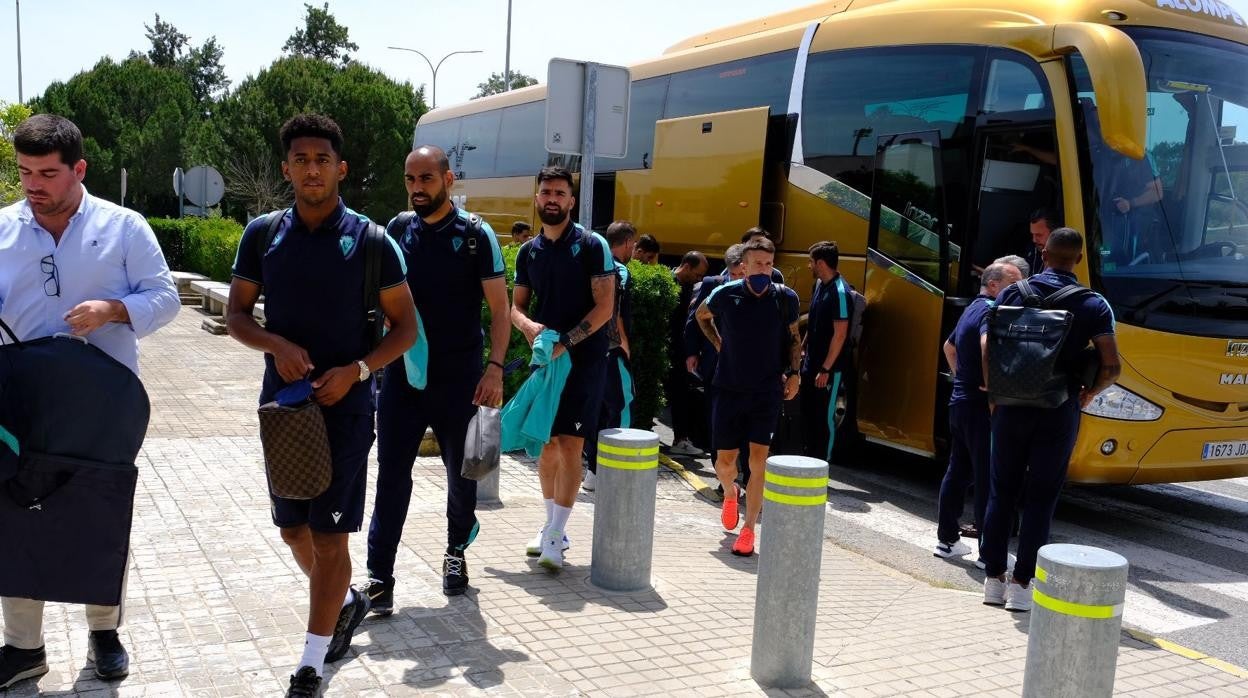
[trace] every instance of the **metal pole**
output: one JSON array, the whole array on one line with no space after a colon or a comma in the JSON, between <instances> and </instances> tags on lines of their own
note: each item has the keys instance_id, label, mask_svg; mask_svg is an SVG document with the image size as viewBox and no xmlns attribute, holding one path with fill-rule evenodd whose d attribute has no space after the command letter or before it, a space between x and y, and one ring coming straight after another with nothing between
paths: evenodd
<instances>
[{"instance_id":1,"label":"metal pole","mask_svg":"<svg viewBox=\"0 0 1248 698\"><path fill-rule=\"evenodd\" d=\"M598 75L597 70L598 64L586 61L585 70L581 156L579 202L580 209L579 222L587 231L592 229L593 199L593 186L595 170L596 128L596 110Z\"/></svg>"},{"instance_id":2,"label":"metal pole","mask_svg":"<svg viewBox=\"0 0 1248 698\"><path fill-rule=\"evenodd\" d=\"M20 20L20 0L15 0L16 22L16 38L17 60L18 103L24 103L22 75L22 56L21 43Z\"/></svg>"},{"instance_id":3,"label":"metal pole","mask_svg":"<svg viewBox=\"0 0 1248 698\"><path fill-rule=\"evenodd\" d=\"M796 688L806 686L811 681L829 467L825 461L799 456L774 456L767 459L764 477L765 522L759 556L751 660L751 676L760 686L772 688Z\"/></svg>"},{"instance_id":4,"label":"metal pole","mask_svg":"<svg viewBox=\"0 0 1248 698\"><path fill-rule=\"evenodd\" d=\"M1027 654L1022 696L1027 697L1079 696L1090 698L1109 697L1113 692L1122 613L1128 575L1128 560L1116 553L1083 545L1051 544L1039 548L1035 576L1032 582L1033 607L1029 621Z\"/></svg>"},{"instance_id":5,"label":"metal pole","mask_svg":"<svg viewBox=\"0 0 1248 698\"><path fill-rule=\"evenodd\" d=\"M605 590L627 592L651 589L651 575L659 445L659 437L653 432L635 429L607 429L598 433L597 481L594 516L590 582Z\"/></svg>"},{"instance_id":6,"label":"metal pole","mask_svg":"<svg viewBox=\"0 0 1248 698\"><path fill-rule=\"evenodd\" d=\"M504 91L510 91L511 87L510 66L511 26L512 28L512 0L508 0L506 35L505 63L504 78Z\"/></svg>"},{"instance_id":7,"label":"metal pole","mask_svg":"<svg viewBox=\"0 0 1248 698\"><path fill-rule=\"evenodd\" d=\"M431 60L419 50L405 47L389 46L388 48L394 50L398 50L411 52L421 56L427 63L431 69L432 77L432 103L431 108L436 108L436 89L437 71L445 60L453 55L462 54L467 54L482 53L482 50L470 50L454 51L443 56L435 66Z\"/></svg>"}]
</instances>

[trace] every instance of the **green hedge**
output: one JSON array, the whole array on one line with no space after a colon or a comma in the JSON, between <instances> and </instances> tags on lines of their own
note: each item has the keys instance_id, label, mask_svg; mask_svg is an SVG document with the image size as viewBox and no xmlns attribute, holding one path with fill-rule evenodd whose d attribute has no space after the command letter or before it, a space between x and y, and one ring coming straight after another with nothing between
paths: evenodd
<instances>
[{"instance_id":1,"label":"green hedge","mask_svg":"<svg viewBox=\"0 0 1248 698\"><path fill-rule=\"evenodd\" d=\"M635 398L632 408L632 427L648 429L663 407L662 382L669 368L667 352L668 332L668 319L677 302L678 289L669 269L656 265L643 265L635 261L629 264L632 292L632 333L630 337ZM506 360L508 362L518 357L528 358L530 351L522 334L513 329ZM511 374L505 381L505 398L510 400L528 375L527 364L526 367ZM508 246L503 248L509 292L514 284L515 262L519 246ZM482 323L488 329L488 312L483 308Z\"/></svg>"},{"instance_id":2,"label":"green hedge","mask_svg":"<svg viewBox=\"0 0 1248 698\"><path fill-rule=\"evenodd\" d=\"M153 230L171 269L199 273L218 281L229 282L233 263L243 231L243 226L233 220L224 218L154 218L147 220Z\"/></svg>"}]
</instances>

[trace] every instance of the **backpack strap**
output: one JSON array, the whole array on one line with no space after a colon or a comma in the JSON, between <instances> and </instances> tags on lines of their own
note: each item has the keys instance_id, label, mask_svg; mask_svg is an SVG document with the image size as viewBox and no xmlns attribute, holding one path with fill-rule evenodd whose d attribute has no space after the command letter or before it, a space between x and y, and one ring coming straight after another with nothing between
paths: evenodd
<instances>
[{"instance_id":1,"label":"backpack strap","mask_svg":"<svg viewBox=\"0 0 1248 698\"><path fill-rule=\"evenodd\" d=\"M395 240L399 240L404 232L409 226L415 216L415 212L411 211L404 211L395 216L386 226L385 233Z\"/></svg>"},{"instance_id":2,"label":"backpack strap","mask_svg":"<svg viewBox=\"0 0 1248 698\"><path fill-rule=\"evenodd\" d=\"M1027 279L1022 279L1013 285L1022 296L1023 306L1028 307L1040 307L1044 301L1043 297L1036 293Z\"/></svg>"},{"instance_id":3,"label":"backpack strap","mask_svg":"<svg viewBox=\"0 0 1248 698\"><path fill-rule=\"evenodd\" d=\"M477 236L482 230L482 221L477 214L468 214L468 225L466 231L476 233L476 235L469 235L466 241L468 244L468 256L473 257L477 256Z\"/></svg>"},{"instance_id":4,"label":"backpack strap","mask_svg":"<svg viewBox=\"0 0 1248 698\"><path fill-rule=\"evenodd\" d=\"M1054 292L1044 299L1043 305L1047 308L1051 308L1057 304L1074 297L1083 295L1087 293L1091 293L1091 290L1076 283L1072 283Z\"/></svg>"},{"instance_id":5,"label":"backpack strap","mask_svg":"<svg viewBox=\"0 0 1248 698\"><path fill-rule=\"evenodd\" d=\"M365 271L364 288L371 347L375 347L381 342L384 326L384 319L380 304L380 291L382 258L385 245L390 244L386 241L387 231L379 225L370 221L365 234L364 246L365 256Z\"/></svg>"},{"instance_id":6,"label":"backpack strap","mask_svg":"<svg viewBox=\"0 0 1248 698\"><path fill-rule=\"evenodd\" d=\"M265 234L257 238L257 247L258 257L262 260L271 247L276 237L277 231L286 212L286 208L268 213L263 224L265 230Z\"/></svg>"}]
</instances>

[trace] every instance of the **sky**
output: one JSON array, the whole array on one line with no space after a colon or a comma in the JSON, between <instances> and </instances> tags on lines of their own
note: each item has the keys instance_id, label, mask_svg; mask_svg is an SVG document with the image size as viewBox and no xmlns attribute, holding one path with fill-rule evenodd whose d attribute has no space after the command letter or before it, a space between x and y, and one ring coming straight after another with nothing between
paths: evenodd
<instances>
[{"instance_id":1,"label":"sky","mask_svg":"<svg viewBox=\"0 0 1248 698\"><path fill-rule=\"evenodd\" d=\"M153 24L156 12L190 37L195 46L214 34L224 49L224 66L234 86L277 59L287 37L303 24L304 2L298 0L35 0L0 0L0 101L18 101L15 2L21 5L23 95L27 99L40 93L53 81L64 81L94 65L104 55L121 60L133 49L145 51L151 46L144 36L144 24ZM809 4L814 0L587 0L560 3L513 0L511 69L545 80L547 60L560 57L624 65L656 55L684 38L713 28ZM431 84L430 67L417 54L387 49L398 45L420 50L435 63L451 51L479 50L483 53L451 56L438 72L438 103L444 106L467 100L490 74L504 70L507 0L455 0L451 2L381 2L377 0L331 0L328 7L360 47L356 59L415 86ZM1248 0L1224 0L1248 18Z\"/></svg>"},{"instance_id":2,"label":"sky","mask_svg":"<svg viewBox=\"0 0 1248 698\"><path fill-rule=\"evenodd\" d=\"M156 13L189 36L195 46L214 34L224 49L225 72L235 86L279 58L284 41L303 24L304 1L290 0L20 0L23 90L26 99L43 91L52 81L64 81L91 67L104 55L121 60L133 49L147 51L144 24L153 24ZM545 81L547 61L554 56L623 65L653 56L689 36L719 26L810 4L808 0L585 0L563 3L513 0L511 68ZM492 72L504 72L508 0L454 0L450 2L382 2L374 0L330 0L328 8L360 47L355 58L399 80L407 80L418 86L431 84L430 68L418 54L387 49L388 45L419 49L435 63L451 51L479 50L483 53L450 56L438 72L438 103L444 106L469 99ZM0 0L0 101L17 101L15 0ZM318 6L325 0L309 0Z\"/></svg>"}]
</instances>

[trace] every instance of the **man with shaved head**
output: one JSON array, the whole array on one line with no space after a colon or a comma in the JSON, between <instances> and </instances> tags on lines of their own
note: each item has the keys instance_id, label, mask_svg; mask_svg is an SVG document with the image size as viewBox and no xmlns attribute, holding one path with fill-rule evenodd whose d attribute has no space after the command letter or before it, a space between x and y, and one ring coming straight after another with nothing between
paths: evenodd
<instances>
[{"instance_id":1,"label":"man with shaved head","mask_svg":"<svg viewBox=\"0 0 1248 698\"><path fill-rule=\"evenodd\" d=\"M503 362L510 337L510 322L504 263L494 231L480 218L453 205L449 195L455 179L444 151L434 146L420 146L405 158L404 176L412 210L393 219L387 229L396 238L407 264L407 279L423 327L417 346L427 346L427 366L420 366L412 355L385 371L378 404L378 474L374 509L368 537L368 592L374 612L385 616L392 612L395 559L411 497L413 465L427 427L433 428L447 473L447 545L442 564L444 594L457 595L465 592L469 577L464 551L475 538L479 528L475 515L476 482L460 475L467 427L478 406L497 407L503 400ZM489 360L482 370L483 336L480 317L483 298L491 314Z\"/></svg>"},{"instance_id":2,"label":"man with shaved head","mask_svg":"<svg viewBox=\"0 0 1248 698\"><path fill-rule=\"evenodd\" d=\"M990 494L982 532L980 555L986 570L984 603L1022 612L1032 609L1031 579L1035 576L1038 551L1048 540L1050 526L1078 432L1081 411L1102 391L1114 384L1120 372L1113 313L1105 298L1086 290L1055 300L1051 308L1070 312L1070 326L1057 356L1057 369L1068 378L1066 400L1054 408L1012 405L997 405L991 416ZM1045 298L1078 282L1074 272L1083 257L1084 237L1072 228L1058 228L1049 235L1042 253L1042 271L1027 280L1033 292ZM1008 574L1008 546L1013 513L1021 491L1023 497L1017 556L1012 574ZM1083 385L1082 352L1090 344L1095 348L1101 365L1091 385ZM1016 283L1003 290L997 299L1000 306L1022 306L1025 298ZM980 346L990 355L989 316L985 314L980 327Z\"/></svg>"}]
</instances>

